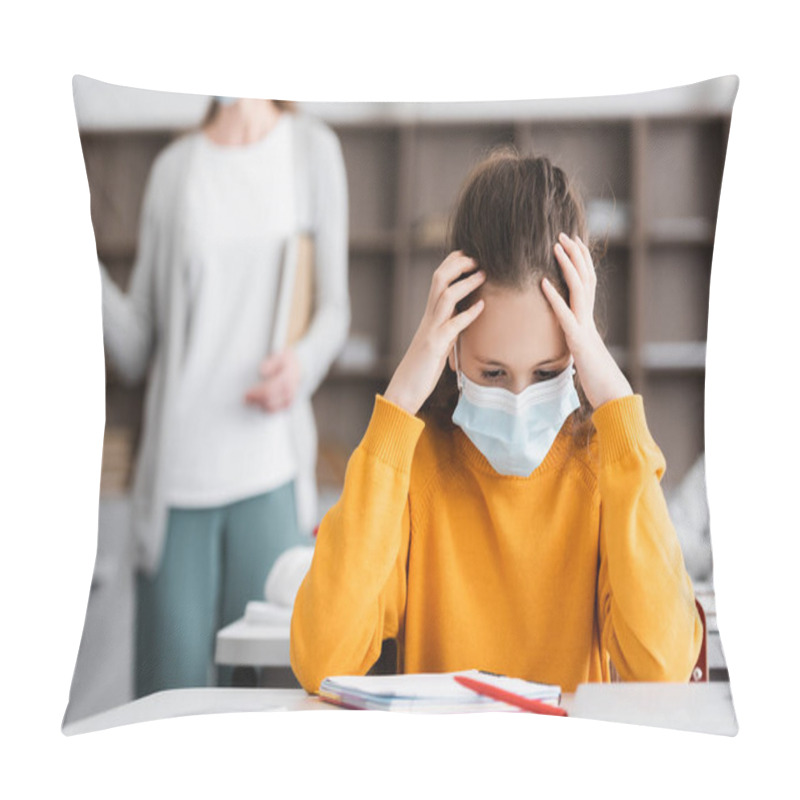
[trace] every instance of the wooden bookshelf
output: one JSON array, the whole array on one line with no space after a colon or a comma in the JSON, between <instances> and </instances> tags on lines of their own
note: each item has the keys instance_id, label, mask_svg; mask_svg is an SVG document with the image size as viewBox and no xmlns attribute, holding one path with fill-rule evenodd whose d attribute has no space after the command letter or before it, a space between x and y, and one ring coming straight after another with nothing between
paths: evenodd
<instances>
[{"instance_id":1,"label":"wooden bookshelf","mask_svg":"<svg viewBox=\"0 0 800 800\"><path fill-rule=\"evenodd\" d=\"M347 170L350 202L350 280L353 334L373 343L373 361L335 365L313 399L326 483L343 467L342 453L349 453L362 437L376 394L384 390L420 322L433 271L446 255L445 230L459 188L472 165L496 144L512 142L524 152L544 153L574 176L586 197L593 239L602 254L597 263L602 283L598 297L598 316L611 349L636 391L644 395L650 428L666 456L665 488L676 484L703 449L705 348L713 240L730 120L722 111L652 115L520 116L437 120L428 108L425 114L396 118L362 116L328 121L341 140ZM81 132L99 254L121 286L126 286L135 251L142 192L152 158L181 130ZM123 428L138 430L142 394L119 386L109 370L107 417ZM122 472L115 451L116 480Z\"/></svg>"},{"instance_id":2,"label":"wooden bookshelf","mask_svg":"<svg viewBox=\"0 0 800 800\"><path fill-rule=\"evenodd\" d=\"M524 152L545 153L575 177L586 196L593 237L604 255L597 262L604 282L597 306L609 344L636 391L644 394L649 424L667 459L666 488L676 484L703 449L704 375L711 258L730 117L716 112L653 116L608 116L583 120L572 117L518 118L437 122L430 119L371 127L353 123L332 124L343 143L349 174L358 173L358 181L351 184L353 214L361 208L396 209L393 221L384 216L371 234L355 223L351 241L394 240L394 249L375 268L391 271L391 297L379 324L363 322L354 313L353 330L370 333L381 342L381 358L373 373L332 373L328 383L337 382L336 395L373 393L386 383L409 344L423 311L432 273L445 255L445 230L457 191L471 166L494 145L511 141ZM359 278L360 266L350 274L354 309L386 301L386 276L380 292L373 291L370 279ZM328 403L318 400L321 440L338 436L335 427L325 428L324 413ZM358 153L369 131L375 137L366 148L371 158L362 161ZM357 263L366 249L353 245L351 252ZM375 148L381 148L392 167L375 157ZM359 438L355 436L345 444L352 449Z\"/></svg>"}]
</instances>

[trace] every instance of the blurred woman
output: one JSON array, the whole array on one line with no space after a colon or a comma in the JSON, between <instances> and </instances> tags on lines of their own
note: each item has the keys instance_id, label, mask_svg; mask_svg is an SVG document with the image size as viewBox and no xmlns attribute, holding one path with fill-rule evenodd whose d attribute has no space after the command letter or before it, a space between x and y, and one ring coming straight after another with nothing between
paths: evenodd
<instances>
[{"instance_id":1,"label":"blurred woman","mask_svg":"<svg viewBox=\"0 0 800 800\"><path fill-rule=\"evenodd\" d=\"M347 282L347 185L340 143L330 127L276 100L214 98L202 126L176 139L157 156L146 182L136 258L127 294L119 290L102 267L104 340L111 361L122 380L131 385L147 378L143 426L132 492L133 538L137 568L136 697L168 688L213 685L215 631L242 615L248 600L263 598L265 578L280 552L304 541L314 522L316 437L310 399L346 338L350 316ZM270 353L282 261L289 241L300 232L312 234L315 244L315 306L308 330L294 346ZM230 671L220 671L220 683L230 684Z\"/></svg>"}]
</instances>

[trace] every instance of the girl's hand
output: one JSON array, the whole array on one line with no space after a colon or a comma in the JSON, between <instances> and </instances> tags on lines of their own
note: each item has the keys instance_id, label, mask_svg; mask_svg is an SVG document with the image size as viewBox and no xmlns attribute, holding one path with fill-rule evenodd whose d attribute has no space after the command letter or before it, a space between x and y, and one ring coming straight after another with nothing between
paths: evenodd
<instances>
[{"instance_id":1,"label":"girl's hand","mask_svg":"<svg viewBox=\"0 0 800 800\"><path fill-rule=\"evenodd\" d=\"M259 370L262 379L248 390L244 397L245 403L259 406L265 411L273 413L288 408L293 402L301 377L300 363L294 351L291 348L266 358L261 362Z\"/></svg>"},{"instance_id":2,"label":"girl's hand","mask_svg":"<svg viewBox=\"0 0 800 800\"><path fill-rule=\"evenodd\" d=\"M564 332L582 386L587 398L594 409L607 402L633 393L629 383L609 352L596 328L593 316L597 278L588 247L578 238L572 240L562 232L559 237L560 242L555 245L555 253L570 292L570 307L546 278L542 279L542 289L552 308Z\"/></svg>"},{"instance_id":3,"label":"girl's hand","mask_svg":"<svg viewBox=\"0 0 800 800\"><path fill-rule=\"evenodd\" d=\"M445 363L457 337L482 311L484 304L483 300L478 301L464 311L454 316L455 305L480 286L485 281L485 273L479 272L456 283L452 282L462 274L476 269L477 263L458 250L450 253L434 272L426 308L421 322L405 355L396 370L384 395L386 399L403 408L411 414L416 414L433 390L444 368Z\"/></svg>"}]
</instances>

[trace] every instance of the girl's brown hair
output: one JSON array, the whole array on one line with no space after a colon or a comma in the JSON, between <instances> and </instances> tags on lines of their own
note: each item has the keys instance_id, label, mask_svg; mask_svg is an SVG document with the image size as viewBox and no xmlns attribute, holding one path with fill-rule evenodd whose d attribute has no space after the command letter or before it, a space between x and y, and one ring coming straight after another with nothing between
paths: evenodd
<instances>
[{"instance_id":1,"label":"girl's brown hair","mask_svg":"<svg viewBox=\"0 0 800 800\"><path fill-rule=\"evenodd\" d=\"M569 291L554 253L558 235L563 231L573 239L576 235L590 247L585 211L582 199L563 171L544 156L522 156L512 145L504 145L494 150L471 171L462 188L449 226L447 252L460 251L474 259L487 276L486 282L502 288L526 290L539 285L546 276L569 305ZM455 375L447 363L433 392L421 409L442 429L450 430L455 426L451 418L459 397ZM580 448L587 445L593 433L592 410L576 374L576 385L581 405L571 417L571 432L574 444ZM480 288L457 304L457 314L477 300Z\"/></svg>"}]
</instances>

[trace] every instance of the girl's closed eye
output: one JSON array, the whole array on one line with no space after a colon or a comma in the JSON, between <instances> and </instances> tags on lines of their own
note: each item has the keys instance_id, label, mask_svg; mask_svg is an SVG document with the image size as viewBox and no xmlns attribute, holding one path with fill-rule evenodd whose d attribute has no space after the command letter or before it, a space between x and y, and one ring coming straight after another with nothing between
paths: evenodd
<instances>
[{"instance_id":1,"label":"girl's closed eye","mask_svg":"<svg viewBox=\"0 0 800 800\"><path fill-rule=\"evenodd\" d=\"M483 370L481 373L483 380L498 380L503 377L505 373L504 370L498 369L493 370Z\"/></svg>"},{"instance_id":2,"label":"girl's closed eye","mask_svg":"<svg viewBox=\"0 0 800 800\"><path fill-rule=\"evenodd\" d=\"M534 381L539 382L546 381L555 378L560 374L560 370L536 370L534 373ZM501 369L495 369L493 370L482 370L481 375L482 379L488 381L498 381L505 377L505 371Z\"/></svg>"},{"instance_id":3,"label":"girl's closed eye","mask_svg":"<svg viewBox=\"0 0 800 800\"><path fill-rule=\"evenodd\" d=\"M556 377L561 373L557 370L536 370L534 374L537 381L544 381L552 379Z\"/></svg>"}]
</instances>

